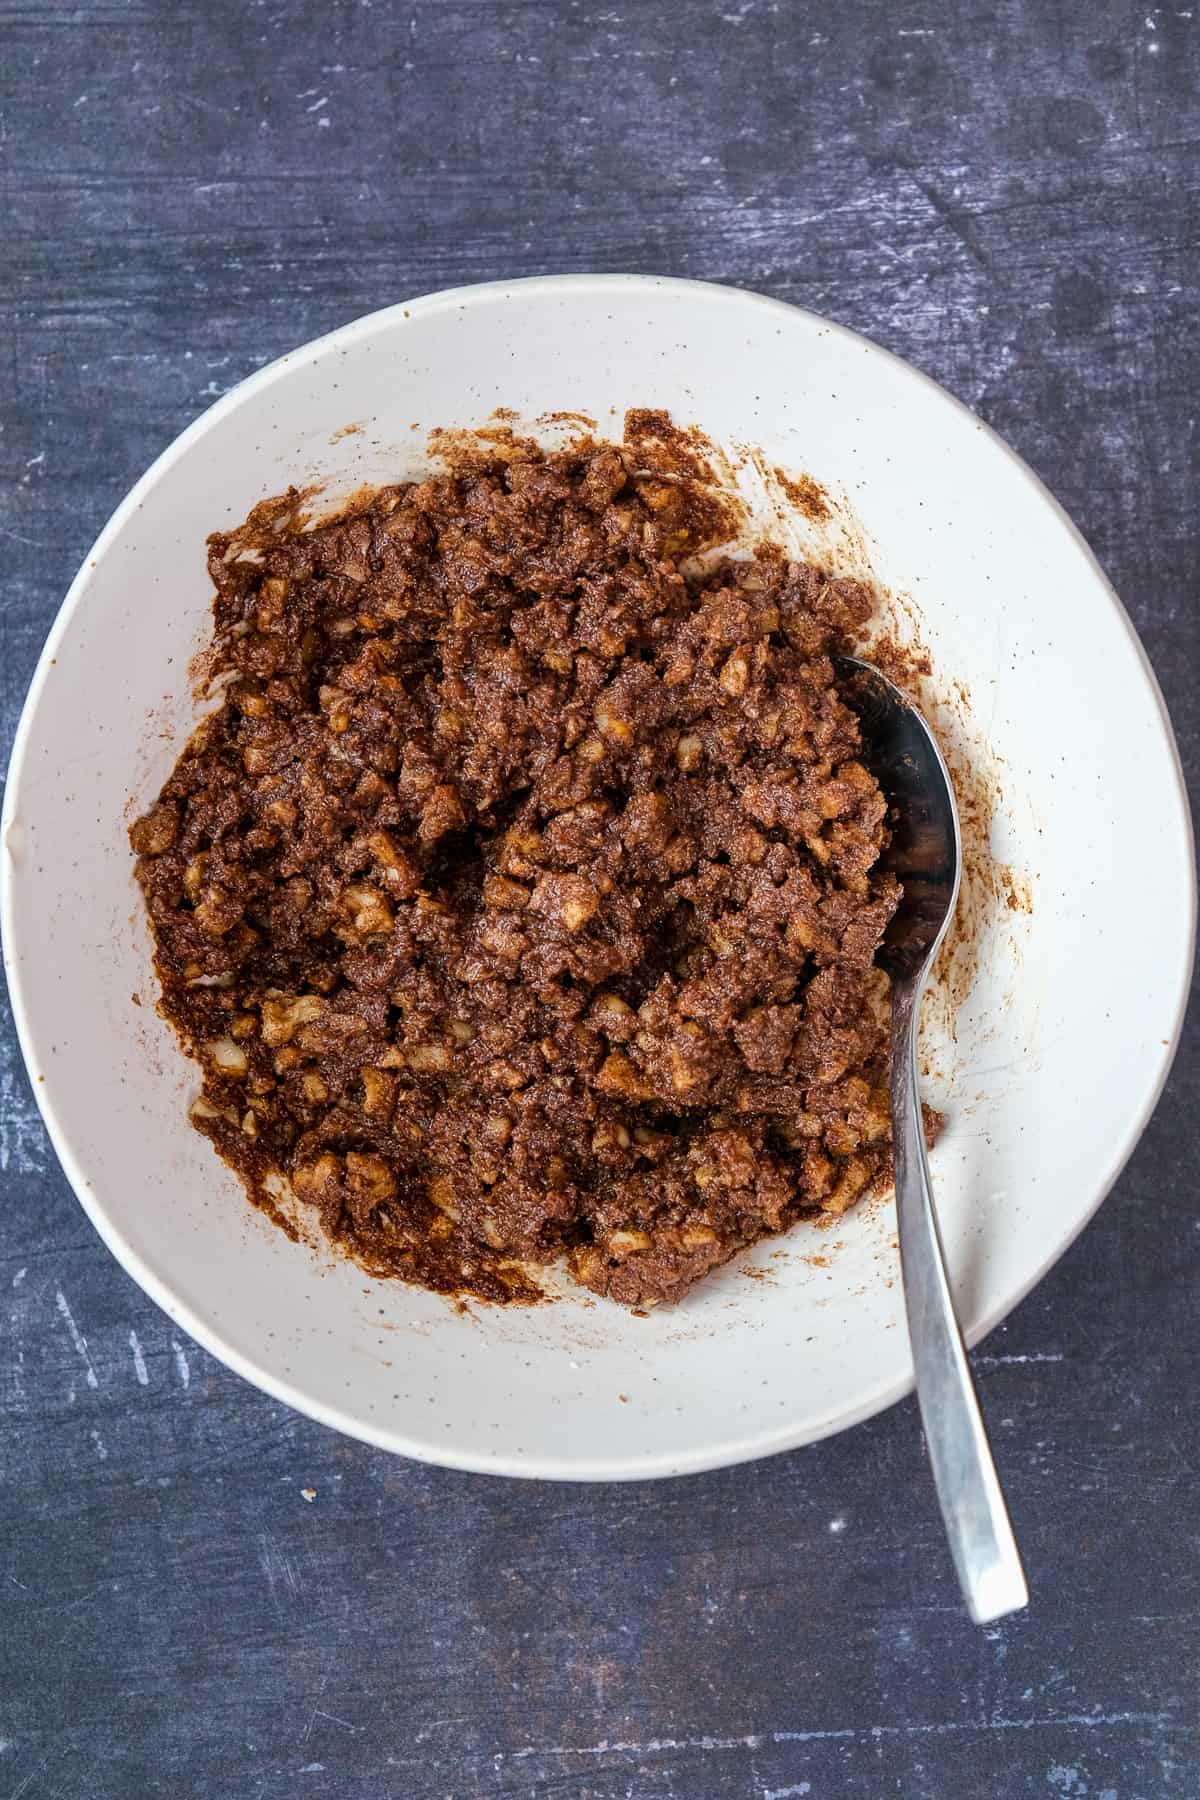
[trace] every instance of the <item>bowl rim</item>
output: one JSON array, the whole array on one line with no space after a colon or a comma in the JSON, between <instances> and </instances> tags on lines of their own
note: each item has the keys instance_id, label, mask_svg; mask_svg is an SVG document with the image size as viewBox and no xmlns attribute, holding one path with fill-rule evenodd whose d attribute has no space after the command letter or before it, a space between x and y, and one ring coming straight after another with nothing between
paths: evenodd
<instances>
[{"instance_id":1,"label":"bowl rim","mask_svg":"<svg viewBox=\"0 0 1200 1800\"><path fill-rule=\"evenodd\" d=\"M863 333L789 302L728 284L652 275L570 273L504 279L437 290L369 312L290 350L244 378L196 417L163 449L121 500L84 556L53 621L33 674L14 734L0 824L0 933L15 1030L28 1073L37 1066L36 1032L16 921L14 860L7 847L18 809L29 741L54 657L90 587L94 568L159 479L195 444L251 397L261 394L302 364L318 361L402 320L533 290L564 297L660 289L706 304L755 309L804 323L888 360L895 375L933 391L975 429L984 432L1071 536L1126 634L1154 704L1175 779L1175 794L1188 851L1188 955L1182 959L1166 1047L1156 1081L1118 1146L1092 1200L1050 1247L1026 1282L985 1311L966 1335L973 1346L1013 1310L1069 1248L1112 1189L1137 1145L1161 1097L1181 1041L1196 947L1197 883L1195 834L1178 743L1157 677L1131 619L1094 552L1057 498L1015 449L942 384ZM264 1362L232 1345L206 1317L178 1300L167 1282L147 1265L87 1180L83 1160L58 1121L51 1083L30 1081L52 1147L77 1199L108 1249L136 1284L201 1347L261 1391L320 1424L383 1450L450 1468L525 1479L599 1481L652 1479L707 1471L800 1447L862 1422L913 1391L911 1367L880 1381L852 1406L832 1410L817 1420L714 1444L686 1454L597 1455L587 1465L512 1452L462 1451L344 1414L338 1407L315 1400Z\"/></svg>"}]
</instances>

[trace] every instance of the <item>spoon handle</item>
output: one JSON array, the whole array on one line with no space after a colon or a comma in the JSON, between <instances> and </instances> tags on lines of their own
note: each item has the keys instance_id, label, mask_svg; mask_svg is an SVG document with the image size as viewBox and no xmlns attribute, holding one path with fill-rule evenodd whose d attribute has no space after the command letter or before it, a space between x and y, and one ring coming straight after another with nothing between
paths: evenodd
<instances>
[{"instance_id":1,"label":"spoon handle","mask_svg":"<svg viewBox=\"0 0 1200 1800\"><path fill-rule=\"evenodd\" d=\"M980 1625L1026 1606L1029 1591L983 1422L949 1288L934 1209L920 1106L916 1055L917 1019L922 982L916 978L892 980L892 1112L900 1254L918 1400L938 1498L959 1581L972 1619Z\"/></svg>"}]
</instances>

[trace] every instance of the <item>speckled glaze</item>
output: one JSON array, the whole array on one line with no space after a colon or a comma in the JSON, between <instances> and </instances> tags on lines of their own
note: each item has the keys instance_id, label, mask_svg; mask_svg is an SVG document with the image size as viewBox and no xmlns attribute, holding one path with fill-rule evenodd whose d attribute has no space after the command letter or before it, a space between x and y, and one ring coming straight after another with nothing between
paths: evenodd
<instances>
[{"instance_id":1,"label":"speckled glaze","mask_svg":"<svg viewBox=\"0 0 1200 1800\"><path fill-rule=\"evenodd\" d=\"M888 1205L860 1208L834 1237L804 1228L733 1263L676 1310L643 1319L570 1292L536 1310L465 1311L291 1243L256 1214L185 1118L195 1075L154 1013L148 942L125 839L126 820L164 778L194 717L187 665L208 634L203 538L291 482L321 482L330 493L424 469L429 428L478 424L500 405L527 419L570 408L617 432L627 405L663 406L723 444L760 446L767 465L816 475L840 506L829 554L866 558L931 651L938 676L958 679L969 697L938 714L954 754L990 771L992 848L1031 907L987 915L975 982L948 1030L930 1035L931 1095L951 1116L933 1168L958 1303L972 1341L996 1323L1062 1252L1109 1188L1155 1104L1177 1036L1193 944L1194 882L1190 831L1171 731L1136 637L1087 548L1028 468L946 393L864 339L779 303L718 287L631 277L568 277L454 290L375 314L279 360L226 396L175 442L120 506L73 585L38 668L17 739L4 816L5 949L22 1046L54 1144L84 1208L132 1277L209 1351L285 1402L370 1443L432 1461L514 1475L607 1479L666 1475L738 1461L813 1440L871 1414L911 1385ZM746 467L747 495L763 523L778 531L774 496ZM1131 871L1130 845L1155 845L1154 880Z\"/></svg>"}]
</instances>

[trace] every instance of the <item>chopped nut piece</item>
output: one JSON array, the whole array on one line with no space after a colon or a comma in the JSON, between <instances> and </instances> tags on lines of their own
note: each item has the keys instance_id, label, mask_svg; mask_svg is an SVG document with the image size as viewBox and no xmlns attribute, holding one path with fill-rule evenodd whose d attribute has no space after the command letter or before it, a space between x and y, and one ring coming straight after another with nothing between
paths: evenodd
<instances>
[{"instance_id":1,"label":"chopped nut piece","mask_svg":"<svg viewBox=\"0 0 1200 1800\"><path fill-rule=\"evenodd\" d=\"M465 824L465 815L456 789L447 782L434 786L422 809L419 835L422 843L430 844Z\"/></svg>"},{"instance_id":2,"label":"chopped nut piece","mask_svg":"<svg viewBox=\"0 0 1200 1800\"><path fill-rule=\"evenodd\" d=\"M175 807L166 804L157 806L130 828L130 839L133 848L138 855L154 856L162 854L174 844L179 831L179 816Z\"/></svg>"},{"instance_id":3,"label":"chopped nut piece","mask_svg":"<svg viewBox=\"0 0 1200 1800\"><path fill-rule=\"evenodd\" d=\"M341 1180L342 1170L340 1159L327 1151L311 1162L299 1164L292 1172L292 1185L300 1197L311 1202L322 1203L333 1197Z\"/></svg>"},{"instance_id":4,"label":"chopped nut piece","mask_svg":"<svg viewBox=\"0 0 1200 1800\"><path fill-rule=\"evenodd\" d=\"M262 1003L262 1035L268 1046L275 1047L290 1043L299 1026L321 1018L326 1010L326 1002L318 995L303 995L287 999L265 999Z\"/></svg>"},{"instance_id":5,"label":"chopped nut piece","mask_svg":"<svg viewBox=\"0 0 1200 1800\"><path fill-rule=\"evenodd\" d=\"M395 1197L397 1186L393 1173L382 1159L375 1155L351 1151L345 1156L348 1184L352 1190L374 1202L382 1202Z\"/></svg>"},{"instance_id":6,"label":"chopped nut piece","mask_svg":"<svg viewBox=\"0 0 1200 1800\"><path fill-rule=\"evenodd\" d=\"M453 1220L457 1220L461 1216L456 1204L453 1181L443 1175L436 1175L431 1178L428 1184L428 1191L430 1199L437 1208Z\"/></svg>"},{"instance_id":7,"label":"chopped nut piece","mask_svg":"<svg viewBox=\"0 0 1200 1800\"><path fill-rule=\"evenodd\" d=\"M499 908L514 910L522 909L529 903L530 895L529 890L517 882L500 875L490 875L485 879L483 887L483 898L486 905Z\"/></svg>"},{"instance_id":8,"label":"chopped nut piece","mask_svg":"<svg viewBox=\"0 0 1200 1800\"><path fill-rule=\"evenodd\" d=\"M381 871L381 878L393 896L406 898L415 892L420 883L419 870L406 853L397 846L389 833L381 830L370 835L367 840L367 846Z\"/></svg>"},{"instance_id":9,"label":"chopped nut piece","mask_svg":"<svg viewBox=\"0 0 1200 1800\"><path fill-rule=\"evenodd\" d=\"M654 1093L652 1085L640 1076L628 1058L618 1053L613 1053L606 1058L597 1076L597 1084L602 1091L634 1099L651 1099Z\"/></svg>"},{"instance_id":10,"label":"chopped nut piece","mask_svg":"<svg viewBox=\"0 0 1200 1800\"><path fill-rule=\"evenodd\" d=\"M249 1066L248 1059L244 1050L232 1037L217 1039L207 1046L207 1053L215 1067L225 1074L236 1076L246 1075Z\"/></svg>"},{"instance_id":11,"label":"chopped nut piece","mask_svg":"<svg viewBox=\"0 0 1200 1800\"><path fill-rule=\"evenodd\" d=\"M377 889L364 885L353 885L346 888L342 897L343 906L350 914L355 931L365 936L376 934L385 934L391 931L394 920L390 905Z\"/></svg>"},{"instance_id":12,"label":"chopped nut piece","mask_svg":"<svg viewBox=\"0 0 1200 1800\"><path fill-rule=\"evenodd\" d=\"M535 910L564 925L568 931L575 932L595 916L599 908L599 896L594 886L582 877L556 874L543 876L536 885L530 903Z\"/></svg>"},{"instance_id":13,"label":"chopped nut piece","mask_svg":"<svg viewBox=\"0 0 1200 1800\"><path fill-rule=\"evenodd\" d=\"M683 1247L687 1250L694 1250L709 1245L717 1243L717 1233L709 1227L697 1225L684 1228L681 1235Z\"/></svg>"},{"instance_id":14,"label":"chopped nut piece","mask_svg":"<svg viewBox=\"0 0 1200 1800\"><path fill-rule=\"evenodd\" d=\"M739 698L745 693L749 674L749 663L746 650L740 646L726 661L719 677L719 686L729 696Z\"/></svg>"},{"instance_id":15,"label":"chopped nut piece","mask_svg":"<svg viewBox=\"0 0 1200 1800\"><path fill-rule=\"evenodd\" d=\"M623 1258L633 1254L651 1249L652 1245L652 1238L643 1231L618 1230L611 1233L607 1239L606 1248L611 1255L617 1258Z\"/></svg>"},{"instance_id":16,"label":"chopped nut piece","mask_svg":"<svg viewBox=\"0 0 1200 1800\"><path fill-rule=\"evenodd\" d=\"M365 1066L359 1071L364 1093L363 1107L367 1114L382 1118L389 1118L395 1103L395 1083L391 1076L374 1067Z\"/></svg>"},{"instance_id":17,"label":"chopped nut piece","mask_svg":"<svg viewBox=\"0 0 1200 1800\"><path fill-rule=\"evenodd\" d=\"M597 727L605 738L619 746L626 746L634 742L634 732L630 722L602 707L597 709L595 716Z\"/></svg>"},{"instance_id":18,"label":"chopped nut piece","mask_svg":"<svg viewBox=\"0 0 1200 1800\"><path fill-rule=\"evenodd\" d=\"M591 1017L599 1030L606 1036L617 1041L626 1041L633 1035L635 1015L630 1007L616 995L602 993L593 1004Z\"/></svg>"}]
</instances>

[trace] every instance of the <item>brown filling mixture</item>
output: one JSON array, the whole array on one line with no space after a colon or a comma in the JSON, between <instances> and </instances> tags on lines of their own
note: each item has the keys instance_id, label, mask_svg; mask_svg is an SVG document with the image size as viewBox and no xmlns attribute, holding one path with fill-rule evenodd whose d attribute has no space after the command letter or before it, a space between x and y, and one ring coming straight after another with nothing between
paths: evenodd
<instances>
[{"instance_id":1,"label":"brown filling mixture","mask_svg":"<svg viewBox=\"0 0 1200 1800\"><path fill-rule=\"evenodd\" d=\"M852 642L872 609L868 589L789 561L774 547L685 576L679 565L713 529L713 508L687 480L641 475L629 451L595 443L548 455L515 443L441 478L381 489L337 521L305 529L297 494L209 541L215 620L212 672L226 681L221 708L198 728L153 808L130 831L155 940L164 1011L205 1071L194 1120L270 1212L281 1173L327 1234L375 1272L493 1299L534 1297L527 1266L565 1256L577 1282L629 1305L672 1299L745 1245L804 1216L835 1216L889 1179L885 981L872 962L899 889L877 871L886 802L861 760L858 723L838 693L830 653Z\"/></svg>"}]
</instances>

